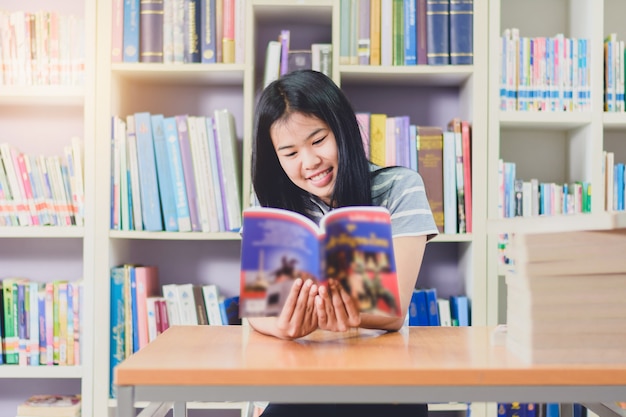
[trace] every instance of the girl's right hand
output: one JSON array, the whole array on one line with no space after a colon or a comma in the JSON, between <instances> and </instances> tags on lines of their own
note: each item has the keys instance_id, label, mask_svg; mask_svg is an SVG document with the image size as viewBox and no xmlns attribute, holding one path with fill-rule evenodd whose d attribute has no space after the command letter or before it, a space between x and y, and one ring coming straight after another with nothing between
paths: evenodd
<instances>
[{"instance_id":1,"label":"girl's right hand","mask_svg":"<svg viewBox=\"0 0 626 417\"><path fill-rule=\"evenodd\" d=\"M319 287L310 280L303 281L300 277L294 281L294 282L280 314L276 320L276 328L277 332L276 336L286 339L293 339L305 336L315 331L318 327L317 315L315 307L315 299Z\"/></svg>"}]
</instances>

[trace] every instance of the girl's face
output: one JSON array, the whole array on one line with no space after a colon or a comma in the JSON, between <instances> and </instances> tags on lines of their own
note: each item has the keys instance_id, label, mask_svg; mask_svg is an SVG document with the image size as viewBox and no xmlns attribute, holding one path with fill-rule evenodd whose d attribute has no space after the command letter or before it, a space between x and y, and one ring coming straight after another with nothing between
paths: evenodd
<instances>
[{"instance_id":1,"label":"girl's face","mask_svg":"<svg viewBox=\"0 0 626 417\"><path fill-rule=\"evenodd\" d=\"M335 136L326 123L315 117L293 112L286 120L279 120L272 125L270 133L274 147L281 165L288 177L295 185L319 198L329 205L334 188L338 164L338 149Z\"/></svg>"}]
</instances>

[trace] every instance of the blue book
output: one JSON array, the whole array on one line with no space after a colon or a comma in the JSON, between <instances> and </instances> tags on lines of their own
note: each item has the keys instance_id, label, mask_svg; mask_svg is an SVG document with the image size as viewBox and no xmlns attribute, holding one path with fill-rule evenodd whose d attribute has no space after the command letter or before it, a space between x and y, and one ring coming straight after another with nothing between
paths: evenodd
<instances>
[{"instance_id":1,"label":"blue book","mask_svg":"<svg viewBox=\"0 0 626 417\"><path fill-rule=\"evenodd\" d=\"M546 406L546 412L545 417L560 417L560 407L559 403L547 403Z\"/></svg>"},{"instance_id":2,"label":"blue book","mask_svg":"<svg viewBox=\"0 0 626 417\"><path fill-rule=\"evenodd\" d=\"M234 325L239 325L242 323L241 319L239 315L239 296L234 296L225 298L219 303L223 305L223 311L225 312L226 320L223 324Z\"/></svg>"},{"instance_id":3,"label":"blue book","mask_svg":"<svg viewBox=\"0 0 626 417\"><path fill-rule=\"evenodd\" d=\"M110 398L116 398L116 392L114 382L114 368L125 359L125 347L124 343L125 337L125 323L124 290L125 272L123 266L116 266L111 269L110 288L110 369L109 392Z\"/></svg>"},{"instance_id":4,"label":"blue book","mask_svg":"<svg viewBox=\"0 0 626 417\"><path fill-rule=\"evenodd\" d=\"M450 0L449 36L450 48L450 64L455 65L469 65L473 64L473 0Z\"/></svg>"},{"instance_id":5,"label":"blue book","mask_svg":"<svg viewBox=\"0 0 626 417\"><path fill-rule=\"evenodd\" d=\"M452 324L454 326L470 326L469 305L469 301L467 296L450 296L450 305Z\"/></svg>"},{"instance_id":6,"label":"blue book","mask_svg":"<svg viewBox=\"0 0 626 417\"><path fill-rule=\"evenodd\" d=\"M146 112L135 113L135 126L137 142L137 147L141 197L142 216L144 225L144 230L149 231L163 231L161 210L159 196L154 147L151 125L150 113Z\"/></svg>"},{"instance_id":7,"label":"blue book","mask_svg":"<svg viewBox=\"0 0 626 417\"><path fill-rule=\"evenodd\" d=\"M215 0L204 0L200 2L200 41L201 63L216 63L216 20L215 15L216 7Z\"/></svg>"},{"instance_id":8,"label":"blue book","mask_svg":"<svg viewBox=\"0 0 626 417\"><path fill-rule=\"evenodd\" d=\"M497 403L497 417L506 417L508 416L511 403Z\"/></svg>"},{"instance_id":9,"label":"blue book","mask_svg":"<svg viewBox=\"0 0 626 417\"><path fill-rule=\"evenodd\" d=\"M192 230L188 198L186 190L185 180L178 134L177 123L175 117L168 117L163 120L166 140L167 152L169 157L170 165L171 184L173 189L173 201L175 205L175 210L177 214L178 230L182 232L187 232Z\"/></svg>"},{"instance_id":10,"label":"blue book","mask_svg":"<svg viewBox=\"0 0 626 417\"><path fill-rule=\"evenodd\" d=\"M140 34L139 30L140 26L140 0L124 0L123 42L123 62L129 62L134 63L139 62L139 42Z\"/></svg>"},{"instance_id":11,"label":"blue book","mask_svg":"<svg viewBox=\"0 0 626 417\"><path fill-rule=\"evenodd\" d=\"M526 408L525 404L518 402L512 402L509 407L507 417L526 417Z\"/></svg>"},{"instance_id":12,"label":"blue book","mask_svg":"<svg viewBox=\"0 0 626 417\"><path fill-rule=\"evenodd\" d=\"M538 404L532 403L524 403L525 411L525 413L526 417L537 417L537 412ZM581 417L583 416L579 416L577 417Z\"/></svg>"},{"instance_id":13,"label":"blue book","mask_svg":"<svg viewBox=\"0 0 626 417\"><path fill-rule=\"evenodd\" d=\"M139 323L138 319L137 298L137 289L136 272L134 266L129 266L130 284L131 310L131 312L133 345L132 350L133 353L138 351L140 347L139 336Z\"/></svg>"},{"instance_id":14,"label":"blue book","mask_svg":"<svg viewBox=\"0 0 626 417\"><path fill-rule=\"evenodd\" d=\"M175 187L172 181L172 177L168 143L166 136L164 125L164 116L160 114L155 115L151 115L151 121L152 127L158 184L160 199L161 210L163 218L163 223L166 231L174 232L179 231L178 217L177 212Z\"/></svg>"},{"instance_id":15,"label":"blue book","mask_svg":"<svg viewBox=\"0 0 626 417\"><path fill-rule=\"evenodd\" d=\"M427 305L427 312L429 324L431 326L440 326L440 318L437 301L437 293L436 288L430 288L425 290Z\"/></svg>"},{"instance_id":16,"label":"blue book","mask_svg":"<svg viewBox=\"0 0 626 417\"><path fill-rule=\"evenodd\" d=\"M417 65L417 27L416 0L404 0L404 65Z\"/></svg>"},{"instance_id":17,"label":"blue book","mask_svg":"<svg viewBox=\"0 0 626 417\"><path fill-rule=\"evenodd\" d=\"M409 306L409 326L428 326L429 324L428 310L426 292L422 289L415 289L412 294L411 300Z\"/></svg>"},{"instance_id":18,"label":"blue book","mask_svg":"<svg viewBox=\"0 0 626 417\"><path fill-rule=\"evenodd\" d=\"M447 65L450 63L449 48L449 0L427 0L427 59L428 65Z\"/></svg>"}]
</instances>

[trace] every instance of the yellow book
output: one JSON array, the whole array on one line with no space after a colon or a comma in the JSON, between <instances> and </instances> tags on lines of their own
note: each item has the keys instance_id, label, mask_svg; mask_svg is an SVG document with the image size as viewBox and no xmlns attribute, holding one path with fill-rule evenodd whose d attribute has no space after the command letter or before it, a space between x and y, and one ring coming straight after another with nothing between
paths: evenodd
<instances>
[{"instance_id":1,"label":"yellow book","mask_svg":"<svg viewBox=\"0 0 626 417\"><path fill-rule=\"evenodd\" d=\"M370 161L375 164L382 167L386 165L386 144L387 114L371 114L370 123Z\"/></svg>"},{"instance_id":2,"label":"yellow book","mask_svg":"<svg viewBox=\"0 0 626 417\"><path fill-rule=\"evenodd\" d=\"M370 65L381 65L381 0L371 0L370 5Z\"/></svg>"}]
</instances>

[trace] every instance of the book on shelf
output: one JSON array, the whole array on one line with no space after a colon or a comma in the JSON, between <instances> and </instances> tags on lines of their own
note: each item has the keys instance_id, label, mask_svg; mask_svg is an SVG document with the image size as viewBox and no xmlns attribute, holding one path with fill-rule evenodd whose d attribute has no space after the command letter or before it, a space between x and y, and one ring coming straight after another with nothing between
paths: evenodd
<instances>
[{"instance_id":1,"label":"book on shelf","mask_svg":"<svg viewBox=\"0 0 626 417\"><path fill-rule=\"evenodd\" d=\"M428 199L434 219L440 233L444 232L443 175L443 129L438 126L417 126L418 160L418 171L422 177L424 182Z\"/></svg>"},{"instance_id":2,"label":"book on shelf","mask_svg":"<svg viewBox=\"0 0 626 417\"><path fill-rule=\"evenodd\" d=\"M207 0L199 2L201 10L200 13L200 37L201 59L201 63L215 63L217 58L216 49L216 16L215 14L216 0Z\"/></svg>"},{"instance_id":3,"label":"book on shelf","mask_svg":"<svg viewBox=\"0 0 626 417\"><path fill-rule=\"evenodd\" d=\"M235 19L236 8L235 4L238 0L220 0L222 3L222 13L218 15L222 22L223 27L222 42L222 63L235 63Z\"/></svg>"},{"instance_id":4,"label":"book on shelf","mask_svg":"<svg viewBox=\"0 0 626 417\"><path fill-rule=\"evenodd\" d=\"M164 0L158 1L140 1L139 10L139 62L163 63L163 38Z\"/></svg>"},{"instance_id":5,"label":"book on shelf","mask_svg":"<svg viewBox=\"0 0 626 417\"><path fill-rule=\"evenodd\" d=\"M164 229L171 232L180 231L189 231L180 228L179 222L184 218L183 212L179 211L178 198L180 194L175 182L176 166L173 161L175 154L171 152L169 143L173 142L177 146L177 138L171 137L171 127L169 127L166 134L164 118L163 114L152 114L150 117L151 122L155 156L155 160L159 193L159 198L163 220ZM182 194L186 199L186 195Z\"/></svg>"},{"instance_id":6,"label":"book on shelf","mask_svg":"<svg viewBox=\"0 0 626 417\"><path fill-rule=\"evenodd\" d=\"M134 114L135 124L135 132L137 139L138 163L140 174L141 201L143 225L144 230L149 231L163 231L161 208L159 193L155 158L154 143L152 131L150 113L146 112L139 112Z\"/></svg>"},{"instance_id":7,"label":"book on shelf","mask_svg":"<svg viewBox=\"0 0 626 417\"><path fill-rule=\"evenodd\" d=\"M427 61L428 65L448 65L450 62L450 57L449 30L450 24L449 20L450 16L450 0L427 0L426 5L427 19Z\"/></svg>"},{"instance_id":8,"label":"book on shelf","mask_svg":"<svg viewBox=\"0 0 626 417\"><path fill-rule=\"evenodd\" d=\"M200 0L183 0L183 7L184 12L183 17L183 26L184 34L183 38L184 46L184 53L183 58L185 63L197 63L201 62L200 49L200 38L198 29L200 28Z\"/></svg>"},{"instance_id":9,"label":"book on shelf","mask_svg":"<svg viewBox=\"0 0 626 417\"><path fill-rule=\"evenodd\" d=\"M123 21L123 62L131 63L135 63L139 62L140 40L140 0L124 0Z\"/></svg>"},{"instance_id":10,"label":"book on shelf","mask_svg":"<svg viewBox=\"0 0 626 417\"><path fill-rule=\"evenodd\" d=\"M370 60L369 65L381 65L381 0L370 0L370 12L369 41L370 54L369 56Z\"/></svg>"},{"instance_id":11,"label":"book on shelf","mask_svg":"<svg viewBox=\"0 0 626 417\"><path fill-rule=\"evenodd\" d=\"M244 210L241 263L240 314L244 317L279 315L295 278L313 279L319 285L327 285L329 277L336 280L353 298L360 311L396 316L400 314L399 293L393 249L390 214L386 209L379 207L347 207L334 210L325 215L318 226L311 220L299 214L285 210L270 208L255 207Z\"/></svg>"},{"instance_id":12,"label":"book on shelf","mask_svg":"<svg viewBox=\"0 0 626 417\"><path fill-rule=\"evenodd\" d=\"M371 45L370 25L371 19L371 0L358 0L357 11L358 15L356 21L356 36L358 64L361 65L370 65Z\"/></svg>"},{"instance_id":13,"label":"book on shelf","mask_svg":"<svg viewBox=\"0 0 626 417\"><path fill-rule=\"evenodd\" d=\"M397 66L405 65L405 49L404 40L405 42L404 33L405 28L404 13L404 0L392 0L392 65Z\"/></svg>"},{"instance_id":14,"label":"book on shelf","mask_svg":"<svg viewBox=\"0 0 626 417\"><path fill-rule=\"evenodd\" d=\"M450 0L449 11L450 15L449 20L449 32L450 64L455 65L469 65L473 64L473 0Z\"/></svg>"},{"instance_id":15,"label":"book on shelf","mask_svg":"<svg viewBox=\"0 0 626 417\"><path fill-rule=\"evenodd\" d=\"M81 395L66 395L38 394L30 397L17 406L17 417L79 417L81 414Z\"/></svg>"},{"instance_id":16,"label":"book on shelf","mask_svg":"<svg viewBox=\"0 0 626 417\"><path fill-rule=\"evenodd\" d=\"M279 63L280 63L279 70L279 76L285 75L288 71L288 59L290 48L291 33L290 30L284 29L281 30L279 35L278 40L281 44L281 51Z\"/></svg>"},{"instance_id":17,"label":"book on shelf","mask_svg":"<svg viewBox=\"0 0 626 417\"><path fill-rule=\"evenodd\" d=\"M267 45L265 57L265 64L264 71L263 86L266 87L273 81L277 80L280 75L280 69L281 49L282 47L281 42L274 40L270 40Z\"/></svg>"},{"instance_id":18,"label":"book on shelf","mask_svg":"<svg viewBox=\"0 0 626 417\"><path fill-rule=\"evenodd\" d=\"M214 114L215 139L219 161L220 172L219 173L219 179L222 186L222 199L226 231L237 231L241 226L241 192L239 168L239 150L234 121L232 113L226 109L215 109Z\"/></svg>"},{"instance_id":19,"label":"book on shelf","mask_svg":"<svg viewBox=\"0 0 626 417\"><path fill-rule=\"evenodd\" d=\"M184 182L186 193L189 214L191 221L191 231L200 231L201 228L198 216L198 208L196 186L196 180L193 169L193 159L191 155L191 141L190 136L196 134L196 125L188 123L189 115L184 114L175 116L178 133L178 144L180 148L180 153L184 178Z\"/></svg>"},{"instance_id":20,"label":"book on shelf","mask_svg":"<svg viewBox=\"0 0 626 417\"><path fill-rule=\"evenodd\" d=\"M333 46L329 43L311 43L311 68L316 71L321 72L327 76L332 77L333 60L332 55L332 50Z\"/></svg>"}]
</instances>

